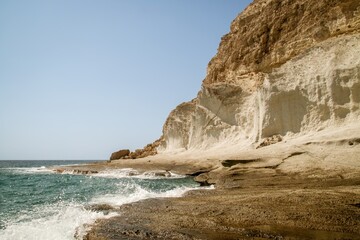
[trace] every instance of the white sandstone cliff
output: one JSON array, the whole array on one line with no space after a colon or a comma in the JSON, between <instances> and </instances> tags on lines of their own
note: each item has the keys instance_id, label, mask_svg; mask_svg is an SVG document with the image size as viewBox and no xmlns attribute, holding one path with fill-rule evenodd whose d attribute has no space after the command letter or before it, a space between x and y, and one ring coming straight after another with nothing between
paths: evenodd
<instances>
[{"instance_id":1,"label":"white sandstone cliff","mask_svg":"<svg viewBox=\"0 0 360 240\"><path fill-rule=\"evenodd\" d=\"M284 141L318 134L343 128L351 129L355 137L360 134L360 2L356 0L335 1L327 0L318 1L300 0L287 0L283 1L271 0L257 0L233 21L230 33L223 37L218 53L209 64L207 76L197 97L191 101L180 105L171 112L163 128L163 143L158 149L158 153L185 152L190 151L205 152L213 150L218 151L229 149L240 152L247 149L255 149L266 139L279 134Z\"/></svg>"}]
</instances>

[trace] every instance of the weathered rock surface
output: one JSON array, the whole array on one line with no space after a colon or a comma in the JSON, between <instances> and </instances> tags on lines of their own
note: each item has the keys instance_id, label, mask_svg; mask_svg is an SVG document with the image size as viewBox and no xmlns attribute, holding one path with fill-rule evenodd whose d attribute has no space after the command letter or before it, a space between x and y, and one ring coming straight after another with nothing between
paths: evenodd
<instances>
[{"instance_id":1,"label":"weathered rock surface","mask_svg":"<svg viewBox=\"0 0 360 240\"><path fill-rule=\"evenodd\" d=\"M231 23L231 32L223 37L219 47L217 55L209 62L208 71L204 84L222 83L243 83L247 85L248 90L255 89L261 86L265 77L262 73L268 73L298 55L322 41L341 35L348 35L358 31L360 26L360 19L359 12L360 2L355 0L345 0L341 1L333 0L322 0L318 1L308 0L256 0Z\"/></svg>"},{"instance_id":2,"label":"weathered rock surface","mask_svg":"<svg viewBox=\"0 0 360 240\"><path fill-rule=\"evenodd\" d=\"M126 149L122 150L120 150L111 154L110 160L114 160L123 158L127 156L129 156L130 152L130 150Z\"/></svg>"},{"instance_id":3,"label":"weathered rock surface","mask_svg":"<svg viewBox=\"0 0 360 240\"><path fill-rule=\"evenodd\" d=\"M185 150L204 150L233 146L235 150L253 148L275 135L281 136L284 140L314 133L323 130L351 125L360 126L360 1L352 0L337 1L333 0L256 0L232 22L230 32L222 38L217 55L209 62L207 74L200 91L194 100L181 104L171 112L164 125L163 132L164 142L158 150L162 152Z\"/></svg>"},{"instance_id":4,"label":"weathered rock surface","mask_svg":"<svg viewBox=\"0 0 360 240\"><path fill-rule=\"evenodd\" d=\"M333 239L359 239L360 235L359 216L359 189L355 187L359 182L359 177L351 179L342 179L336 175L320 181L317 177L304 178L294 174L282 174L272 169L264 169L256 171L240 169L227 172L223 179L232 185L231 189L219 189L211 191L202 191L192 192L183 198L151 199L127 205L121 206L121 215L110 219L99 220L87 234L84 239L90 240L111 239L206 239L221 240L238 239Z\"/></svg>"},{"instance_id":5,"label":"weathered rock surface","mask_svg":"<svg viewBox=\"0 0 360 240\"><path fill-rule=\"evenodd\" d=\"M108 204L92 204L94 205L89 205L85 206L85 209L88 210L98 212L108 212L115 209L114 208L114 207Z\"/></svg>"},{"instance_id":6,"label":"weathered rock surface","mask_svg":"<svg viewBox=\"0 0 360 240\"><path fill-rule=\"evenodd\" d=\"M257 148L268 146L272 144L274 144L282 141L282 136L280 135L274 135L270 137L264 139Z\"/></svg>"},{"instance_id":7,"label":"weathered rock surface","mask_svg":"<svg viewBox=\"0 0 360 240\"><path fill-rule=\"evenodd\" d=\"M109 166L124 167L147 170L159 169L192 176L203 185L215 184L217 190L194 192L182 198L174 199L148 200L121 207L122 216L98 221L84 239L294 239L360 239L359 209L360 133L360 0L256 0L232 22L230 33L222 38L217 55L209 62L207 74L200 91L194 100L179 105L171 112L164 125L162 139L146 152L159 153L155 156L136 160L113 161ZM138 151L136 156L141 156L144 152Z\"/></svg>"},{"instance_id":8,"label":"weathered rock surface","mask_svg":"<svg viewBox=\"0 0 360 240\"><path fill-rule=\"evenodd\" d=\"M133 152L132 152L129 154L129 158L133 159L142 158L155 155L157 154L157 149L163 141L163 139L162 137L160 138L154 142L145 146L143 149L138 149Z\"/></svg>"}]
</instances>

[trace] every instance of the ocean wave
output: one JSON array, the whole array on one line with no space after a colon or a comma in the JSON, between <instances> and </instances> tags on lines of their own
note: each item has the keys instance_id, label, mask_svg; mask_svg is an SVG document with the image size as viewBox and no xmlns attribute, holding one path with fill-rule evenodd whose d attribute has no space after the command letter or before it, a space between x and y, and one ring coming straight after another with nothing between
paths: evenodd
<instances>
[{"instance_id":1,"label":"ocean wave","mask_svg":"<svg viewBox=\"0 0 360 240\"><path fill-rule=\"evenodd\" d=\"M53 171L52 170L45 167L46 166L42 166L40 167L19 167L1 168L0 170L2 171L6 171L13 172L19 174L23 174L40 173L53 173Z\"/></svg>"},{"instance_id":2,"label":"ocean wave","mask_svg":"<svg viewBox=\"0 0 360 240\"><path fill-rule=\"evenodd\" d=\"M148 171L141 173L134 169L130 168L125 168L121 169L114 169L97 172L95 173L90 170L80 171L76 169L72 170L64 170L60 173L63 174L84 175L96 177L111 178L119 179L124 178L128 178L149 179L162 179L167 178L174 179L185 178L188 176L174 173L170 171L163 171L159 170L155 171ZM86 174L83 173L86 172Z\"/></svg>"},{"instance_id":3,"label":"ocean wave","mask_svg":"<svg viewBox=\"0 0 360 240\"><path fill-rule=\"evenodd\" d=\"M147 199L152 198L178 197L182 196L187 192L192 190L203 189L213 189L213 186L207 187L194 187L182 186L166 191L154 191L144 188L139 185L132 186L128 186L120 184L119 188L123 189L123 193L121 197L119 197L120 193L114 194L107 194L100 196L95 197L91 200L90 204L104 204L102 203L108 204L112 206L118 206ZM128 189L132 187L134 189Z\"/></svg>"},{"instance_id":4,"label":"ocean wave","mask_svg":"<svg viewBox=\"0 0 360 240\"><path fill-rule=\"evenodd\" d=\"M176 197L180 197L190 190L201 189L212 189L200 187L189 179L174 175L169 177L164 177L156 176L152 173L145 173L135 176L131 174L137 173L132 169L123 169L120 171L111 171L105 172L101 175L87 176L89 175L74 177L54 174L45 179L39 175L37 180L46 181L53 181L59 188L52 187L50 191L62 191L65 195L61 194L56 198L55 203L42 203L22 211L15 215L7 215L6 219L1 221L0 239L5 240L22 239L31 240L35 239L40 240L45 240L52 239L57 240L82 239L87 230L88 226L95 222L96 219L112 217L119 213L113 212L106 212L96 211L86 207L86 206L106 204L116 208L122 205L150 198ZM21 168L20 172L29 172L34 171L38 173L45 168ZM19 168L14 168L11 170L19 170ZM27 187L24 181L23 187ZM79 199L78 195L84 196ZM72 188L73 184L77 187ZM90 192L95 194L86 194Z\"/></svg>"},{"instance_id":5,"label":"ocean wave","mask_svg":"<svg viewBox=\"0 0 360 240\"><path fill-rule=\"evenodd\" d=\"M169 178L173 179L184 178L187 176L183 175L176 174L170 171L149 171L141 173L140 174L137 170L130 168L125 168L123 169L112 170L102 171L101 172L94 174L90 174L93 176L99 177L114 178L129 178L150 179L160 179Z\"/></svg>"},{"instance_id":6,"label":"ocean wave","mask_svg":"<svg viewBox=\"0 0 360 240\"><path fill-rule=\"evenodd\" d=\"M85 209L81 204L70 203L72 204L59 204L44 206L31 212L31 215L27 214L23 214L15 219L11 220L5 222L5 228L0 233L0 239L7 240L45 240L49 239L56 240L74 239L75 232L78 239L82 239L87 230L87 225L94 223L96 219L103 218L108 218L117 215L116 213L111 213L107 215L101 212L90 211Z\"/></svg>"}]
</instances>

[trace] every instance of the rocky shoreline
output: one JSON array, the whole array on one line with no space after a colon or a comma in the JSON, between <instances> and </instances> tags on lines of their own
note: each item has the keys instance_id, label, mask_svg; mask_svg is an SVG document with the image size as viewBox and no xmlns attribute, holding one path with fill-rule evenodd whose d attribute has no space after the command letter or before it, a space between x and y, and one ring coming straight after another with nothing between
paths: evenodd
<instances>
[{"instance_id":1,"label":"rocky shoreline","mask_svg":"<svg viewBox=\"0 0 360 240\"><path fill-rule=\"evenodd\" d=\"M135 174L158 173L165 177L167 172L193 176L195 180L204 185L214 184L216 189L191 191L181 198L150 199L121 206L106 206L105 211L117 211L121 215L108 219L100 219L91 227L84 239L90 240L109 239L360 239L360 188L359 163L360 149L359 133L357 129L340 130L341 135L332 134L326 135L318 134L318 138L306 138L301 141L297 138L293 141L281 142L260 148L226 155L200 154L162 154L140 159L129 159L85 165L54 167L53 170L59 172L68 171L79 174L93 174L127 168L133 169ZM340 138L345 132L348 138Z\"/></svg>"},{"instance_id":2,"label":"rocky shoreline","mask_svg":"<svg viewBox=\"0 0 360 240\"><path fill-rule=\"evenodd\" d=\"M58 172L70 171L81 174L95 174L111 170L130 168L139 174L152 172L165 175L173 173L191 176L202 185L215 185L217 189L210 191L194 191L181 198L167 199L151 199L121 206L117 210L122 215L108 219L100 219L93 225L84 239L88 240L119 239L360 239L360 60L360 2L355 0L334 1L330 0L254 0L231 24L229 33L222 37L217 53L209 63L206 76L198 94L193 100L181 104L172 111L165 122L160 139L132 153L128 150L115 152L111 157L111 162L81 166L54 168Z\"/></svg>"},{"instance_id":3,"label":"rocky shoreline","mask_svg":"<svg viewBox=\"0 0 360 240\"><path fill-rule=\"evenodd\" d=\"M208 191L194 191L181 198L169 199L151 199L126 205L120 207L121 216L103 220L98 220L85 237L86 240L113 239L360 239L360 227L359 190L360 178L344 179L337 177L325 179L315 179L302 176L278 174L272 171L268 172L246 172L233 174L227 181L233 181L231 188L219 189Z\"/></svg>"},{"instance_id":4,"label":"rocky shoreline","mask_svg":"<svg viewBox=\"0 0 360 240\"><path fill-rule=\"evenodd\" d=\"M274 168L269 165L258 168L242 167L248 163L238 163L230 167L222 167L206 173L199 174L199 168L192 169L192 175L196 175L195 180L204 177L203 174L212 175L210 182L216 182L214 190L198 190L189 192L181 198L150 199L120 206L95 206L91 210L100 211L117 211L121 215L107 219L98 219L83 239L89 240L118 239L360 239L360 177L356 171L345 171L330 172L319 169L315 169L302 173L285 173ZM84 171L76 170L76 173L86 174L98 167L100 173L106 164L79 165ZM152 167L146 166L138 171L154 171ZM164 168L156 167L164 172Z\"/></svg>"}]
</instances>

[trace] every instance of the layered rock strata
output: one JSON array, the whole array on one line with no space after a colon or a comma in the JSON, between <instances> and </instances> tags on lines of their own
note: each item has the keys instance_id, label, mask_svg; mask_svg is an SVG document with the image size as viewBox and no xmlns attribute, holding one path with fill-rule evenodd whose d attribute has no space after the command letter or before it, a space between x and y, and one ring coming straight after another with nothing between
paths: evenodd
<instances>
[{"instance_id":1,"label":"layered rock strata","mask_svg":"<svg viewBox=\"0 0 360 240\"><path fill-rule=\"evenodd\" d=\"M351 125L360 125L360 1L350 0L339 1L331 0L314 1L310 0L256 0L232 22L230 32L222 38L217 54L209 63L207 73L197 97L192 101L180 104L170 114L163 127L163 141L157 152L169 152L183 150L205 150L232 146L237 149L254 148L265 142L265 146L274 139L286 139L313 133L323 130Z\"/></svg>"},{"instance_id":2,"label":"layered rock strata","mask_svg":"<svg viewBox=\"0 0 360 240\"><path fill-rule=\"evenodd\" d=\"M111 239L318 239L360 239L359 211L360 127L360 0L256 0L232 22L230 33L222 38L217 55L210 61L206 77L196 98L189 102L180 104L170 114L164 125L162 139L156 143L158 155L143 159L114 161L100 167L109 168L133 168L143 172L158 169L192 176L203 185L216 185L215 191L193 191L182 198L152 199L121 206L121 215L113 218L98 220L84 238L88 240ZM100 166L93 166L89 169L96 170Z\"/></svg>"}]
</instances>

